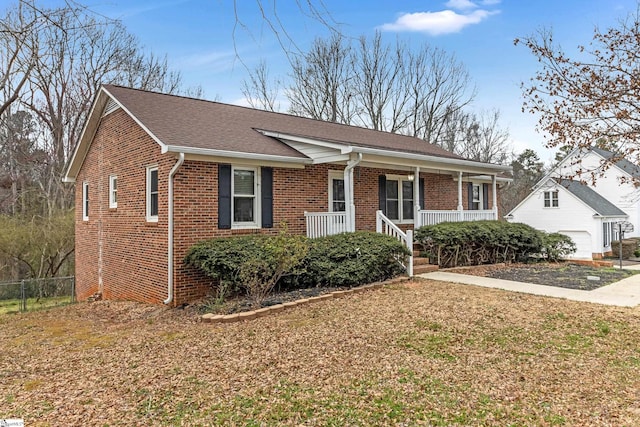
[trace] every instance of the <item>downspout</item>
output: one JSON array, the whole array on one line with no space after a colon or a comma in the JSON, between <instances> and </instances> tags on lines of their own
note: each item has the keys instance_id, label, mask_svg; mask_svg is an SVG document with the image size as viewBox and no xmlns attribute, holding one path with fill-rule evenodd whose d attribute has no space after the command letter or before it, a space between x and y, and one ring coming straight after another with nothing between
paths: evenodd
<instances>
[{"instance_id":1,"label":"downspout","mask_svg":"<svg viewBox=\"0 0 640 427\"><path fill-rule=\"evenodd\" d=\"M172 168L169 174L168 181L168 259L168 287L167 291L168 295L167 299L162 302L165 304L169 304L173 301L174 295L173 289L174 285L173 275L174 265L173 260L174 250L173 246L174 238L173 231L174 233L174 209L173 178L179 168L184 163L185 156L183 152L180 151L178 160Z\"/></svg>"},{"instance_id":2,"label":"downspout","mask_svg":"<svg viewBox=\"0 0 640 427\"><path fill-rule=\"evenodd\" d=\"M362 158L362 153L357 153L357 159L348 161L344 173L345 189L348 193L349 199L349 206L347 214L348 216L348 231L355 231L355 213L354 192L353 173L353 169L361 162Z\"/></svg>"}]
</instances>

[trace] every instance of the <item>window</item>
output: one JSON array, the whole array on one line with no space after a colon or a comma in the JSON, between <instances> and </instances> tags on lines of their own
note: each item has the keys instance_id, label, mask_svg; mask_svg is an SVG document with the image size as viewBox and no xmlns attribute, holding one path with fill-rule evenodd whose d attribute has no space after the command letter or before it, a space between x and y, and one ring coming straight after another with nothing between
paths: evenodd
<instances>
[{"instance_id":1,"label":"window","mask_svg":"<svg viewBox=\"0 0 640 427\"><path fill-rule=\"evenodd\" d=\"M89 217L89 185L87 181L84 181L82 185L82 216L84 221L88 221Z\"/></svg>"},{"instance_id":2,"label":"window","mask_svg":"<svg viewBox=\"0 0 640 427\"><path fill-rule=\"evenodd\" d=\"M232 200L233 226L257 226L257 170L252 168L233 168L232 191Z\"/></svg>"},{"instance_id":3,"label":"window","mask_svg":"<svg viewBox=\"0 0 640 427\"><path fill-rule=\"evenodd\" d=\"M401 222L413 220L414 204L414 199L413 195L414 187L414 182L400 179L386 179L386 216L392 220Z\"/></svg>"},{"instance_id":4,"label":"window","mask_svg":"<svg viewBox=\"0 0 640 427\"><path fill-rule=\"evenodd\" d=\"M472 197L471 201L472 201L470 209L473 210L481 210L483 206L483 189L481 184L472 184Z\"/></svg>"},{"instance_id":5,"label":"window","mask_svg":"<svg viewBox=\"0 0 640 427\"><path fill-rule=\"evenodd\" d=\"M329 208L330 212L345 212L346 210L345 185L344 180L342 173L336 173L330 172L329 179Z\"/></svg>"},{"instance_id":6,"label":"window","mask_svg":"<svg viewBox=\"0 0 640 427\"><path fill-rule=\"evenodd\" d=\"M112 208L117 208L117 176L113 175L112 174L109 178L109 207Z\"/></svg>"},{"instance_id":7,"label":"window","mask_svg":"<svg viewBox=\"0 0 640 427\"><path fill-rule=\"evenodd\" d=\"M615 222L603 222L603 247L607 247L611 246L611 242L618 239L617 233L618 235L618 228Z\"/></svg>"},{"instance_id":8,"label":"window","mask_svg":"<svg viewBox=\"0 0 640 427\"><path fill-rule=\"evenodd\" d=\"M545 191L544 194L544 207L557 207L559 206L558 199L558 191Z\"/></svg>"},{"instance_id":9,"label":"window","mask_svg":"<svg viewBox=\"0 0 640 427\"><path fill-rule=\"evenodd\" d=\"M146 219L150 222L158 222L158 198L159 194L158 189L158 168L157 167L148 167L146 174Z\"/></svg>"}]
</instances>

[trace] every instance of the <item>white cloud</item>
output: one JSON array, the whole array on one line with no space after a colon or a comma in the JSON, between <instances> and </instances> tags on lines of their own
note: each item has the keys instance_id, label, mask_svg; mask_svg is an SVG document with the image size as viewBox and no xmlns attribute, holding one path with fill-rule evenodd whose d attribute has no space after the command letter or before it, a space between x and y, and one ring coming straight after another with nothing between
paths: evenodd
<instances>
[{"instance_id":1,"label":"white cloud","mask_svg":"<svg viewBox=\"0 0 640 427\"><path fill-rule=\"evenodd\" d=\"M425 12L409 13L399 16L395 22L384 24L379 28L386 31L402 31L423 32L434 36L459 32L465 27L470 25L477 24L494 14L499 13L499 11L476 10L470 13L464 14L459 14L452 10L446 10L437 12Z\"/></svg>"},{"instance_id":2,"label":"white cloud","mask_svg":"<svg viewBox=\"0 0 640 427\"><path fill-rule=\"evenodd\" d=\"M469 10L478 8L477 4L469 0L450 0L444 5L447 7L452 9L463 10Z\"/></svg>"}]
</instances>

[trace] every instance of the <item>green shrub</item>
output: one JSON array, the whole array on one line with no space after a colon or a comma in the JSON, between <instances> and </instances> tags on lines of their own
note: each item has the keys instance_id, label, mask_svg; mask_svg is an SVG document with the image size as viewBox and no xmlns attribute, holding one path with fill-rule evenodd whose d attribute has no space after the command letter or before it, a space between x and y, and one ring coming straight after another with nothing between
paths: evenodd
<instances>
[{"instance_id":1,"label":"green shrub","mask_svg":"<svg viewBox=\"0 0 640 427\"><path fill-rule=\"evenodd\" d=\"M344 286L351 287L386 279L405 273L398 260L407 261L410 252L403 244L393 237L373 232L360 231L352 233L347 233L310 240L310 248L304 264L304 273L299 279L308 285L325 286Z\"/></svg>"},{"instance_id":2,"label":"green shrub","mask_svg":"<svg viewBox=\"0 0 640 427\"><path fill-rule=\"evenodd\" d=\"M531 255L541 253L543 245L543 234L531 227L525 224L500 221L468 221L466 222L448 222L422 227L416 230L415 237L416 242L420 244L429 257L443 267L489 264L501 262L526 261Z\"/></svg>"},{"instance_id":3,"label":"green shrub","mask_svg":"<svg viewBox=\"0 0 640 427\"><path fill-rule=\"evenodd\" d=\"M575 253L577 248L575 244L570 237L560 233L543 233L543 244L542 253L543 257L550 261L554 262L566 257L571 254Z\"/></svg>"},{"instance_id":4,"label":"green shrub","mask_svg":"<svg viewBox=\"0 0 640 427\"><path fill-rule=\"evenodd\" d=\"M391 236L370 232L354 232L314 239L280 233L278 236L253 235L213 239L197 243L189 250L184 260L187 265L195 267L219 282L218 301L222 301L227 294L245 291L257 306L277 284L281 289L302 288L316 286L345 286L350 287L382 280L396 276L405 272L399 261L406 263L411 252L400 242Z\"/></svg>"},{"instance_id":5,"label":"green shrub","mask_svg":"<svg viewBox=\"0 0 640 427\"><path fill-rule=\"evenodd\" d=\"M185 264L198 268L208 276L220 282L218 294L223 298L228 293L236 293L244 289L255 305L260 305L261 301L269 294L277 282L286 274L295 274L302 262L308 250L307 238L300 236L294 236L287 233L286 229L276 236L264 235L253 235L213 239L201 242L191 247L184 259Z\"/></svg>"}]
</instances>

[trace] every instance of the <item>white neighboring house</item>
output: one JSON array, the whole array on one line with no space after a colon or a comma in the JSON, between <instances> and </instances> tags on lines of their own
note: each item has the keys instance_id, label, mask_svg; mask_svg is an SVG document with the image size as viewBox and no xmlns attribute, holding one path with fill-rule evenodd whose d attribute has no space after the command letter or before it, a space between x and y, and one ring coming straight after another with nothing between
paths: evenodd
<instances>
[{"instance_id":1,"label":"white neighboring house","mask_svg":"<svg viewBox=\"0 0 640 427\"><path fill-rule=\"evenodd\" d=\"M575 243L578 251L571 257L578 259L597 259L611 253L611 241L618 239L617 222L627 221L633 224L634 232L625 233L624 238L640 236L640 190L634 186L633 181L621 182L621 178L640 178L640 168L626 159L614 161L602 176L597 176L595 184L591 184L591 172L599 170L606 161L615 158L613 153L597 148L587 150L574 150L550 172L534 186L531 193L505 217L508 221L524 223L547 232L557 232L570 236ZM565 178L573 177L573 181ZM588 183L581 183L581 179Z\"/></svg>"}]
</instances>

